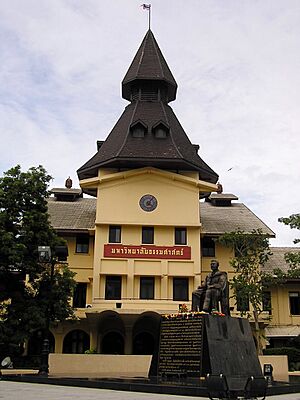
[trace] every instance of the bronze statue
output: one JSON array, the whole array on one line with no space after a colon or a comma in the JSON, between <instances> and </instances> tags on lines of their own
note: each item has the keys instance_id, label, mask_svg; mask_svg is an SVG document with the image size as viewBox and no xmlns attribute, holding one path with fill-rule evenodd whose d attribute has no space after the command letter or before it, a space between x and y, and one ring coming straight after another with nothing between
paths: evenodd
<instances>
[{"instance_id":1,"label":"bronze statue","mask_svg":"<svg viewBox=\"0 0 300 400\"><path fill-rule=\"evenodd\" d=\"M192 311L199 311L210 312L219 310L219 301L221 305L221 309L222 313L226 315L230 315L229 302L229 296L227 274L226 272L219 271L219 262L216 260L211 260L211 270L213 271L208 274L201 286L200 286L193 292L192 297Z\"/></svg>"}]
</instances>

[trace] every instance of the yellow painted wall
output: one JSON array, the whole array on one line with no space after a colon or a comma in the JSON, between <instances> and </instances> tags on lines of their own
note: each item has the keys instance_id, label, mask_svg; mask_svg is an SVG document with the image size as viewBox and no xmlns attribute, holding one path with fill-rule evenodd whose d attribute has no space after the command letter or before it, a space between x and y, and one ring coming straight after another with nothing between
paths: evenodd
<instances>
[{"instance_id":1,"label":"yellow painted wall","mask_svg":"<svg viewBox=\"0 0 300 400\"><path fill-rule=\"evenodd\" d=\"M87 377L87 378L94 377L114 377L118 378L123 377L140 377L147 378L151 362L151 356L147 355L123 355L91 354L87 355L81 354L50 354L49 361L49 371L52 376L56 376Z\"/></svg>"},{"instance_id":2,"label":"yellow painted wall","mask_svg":"<svg viewBox=\"0 0 300 400\"><path fill-rule=\"evenodd\" d=\"M109 225L101 225L96 227L96 238L94 268L94 300L97 300L97 304L102 308L101 301L108 305L107 300L104 302L105 294L105 281L106 275L123 275L122 288L122 298L128 300L132 299L139 300L139 294L140 276L151 276L155 277L155 299L173 301L173 277L190 277L189 293L191 301L191 293L195 286L194 281L195 275L200 276L201 269L200 264L199 228L187 228L188 246L193 246L192 256L191 260L142 259L129 259L107 258L103 257L103 252L104 244L108 243L108 235ZM168 226L164 227L160 226L154 227L155 245L174 246L174 227ZM128 226L122 226L122 244L129 245L140 245L142 226L139 225L135 226L132 225ZM170 305L170 310L174 311L174 305ZM149 309L154 308L149 302ZM134 307L131 303L128 307Z\"/></svg>"},{"instance_id":3,"label":"yellow painted wall","mask_svg":"<svg viewBox=\"0 0 300 400\"><path fill-rule=\"evenodd\" d=\"M109 225L105 224L96 226L95 246L94 237L90 237L90 248L88 254L75 253L76 237L65 237L68 243L69 253L68 263L70 267L76 274L75 281L88 283L86 304L93 304L93 308L107 309L115 309L117 301L105 301L105 281L106 275L122 275L122 309L152 309L172 312L177 311L179 302L173 302L173 277L189 277L189 307L191 303L192 292L201 282L210 271L210 263L212 258L217 259L220 263L220 269L227 272L229 280L233 278L234 273L229 263L230 259L233 255L232 251L216 242L216 248L215 257L205 257L201 257L199 241L200 227L191 227L187 228L188 245L192 247L192 260L177 260L109 259L103 257L103 247L108 241L108 233ZM267 324L272 326L300 325L300 316L290 316L289 301L289 291L298 291L298 286L289 284L271 288L272 300L272 312L269 323L266 319L268 314L262 316ZM122 225L122 244L131 245L141 245L142 225ZM155 245L174 246L174 226L160 226L155 226ZM140 276L155 276L155 289L154 300L140 300ZM238 315L233 297L229 302L233 310L233 315ZM93 279L95 283L93 293Z\"/></svg>"},{"instance_id":4,"label":"yellow painted wall","mask_svg":"<svg viewBox=\"0 0 300 400\"><path fill-rule=\"evenodd\" d=\"M117 312L126 312L126 310L162 310L171 312L177 309L179 302L173 302L173 277L187 277L189 281L189 307L191 303L192 291L196 288L210 271L210 262L212 257L201 257L200 243L201 227L199 219L199 192L202 191L197 180L197 173L189 171L180 171L180 175L172 172L146 169L119 172L112 169L100 169L98 177L84 184L97 188L97 209L95 233L95 242L93 266L93 292L92 299L93 307L101 309L115 309L116 301L105 300L105 280L107 275L122 275L122 310ZM109 225L122 225L122 236L121 245L141 245L142 226L153 226L155 230L155 238L154 245L165 246L174 246L174 227L179 226L187 227L188 237L188 244L192 249L191 260L153 260L104 258L103 253L104 244L108 243ZM288 289L284 288L273 288L272 293L272 300L273 312L271 324L300 324L300 317L289 315ZM219 261L221 270L227 272L229 280L233 278L234 272L230 265L230 259L233 255L232 251L216 242L216 251L215 258ZM155 293L154 300L139 300L140 282L140 276L155 276ZM139 205L139 199L146 194L153 194L159 202L157 208L151 212L144 212ZM229 299L234 315L238 315L234 299ZM78 262L76 270L80 270Z\"/></svg>"},{"instance_id":5,"label":"yellow painted wall","mask_svg":"<svg viewBox=\"0 0 300 400\"><path fill-rule=\"evenodd\" d=\"M98 193L95 237L93 287L93 305L99 309L116 307L116 301L105 300L105 280L107 275L122 275L122 310L127 308L158 309L162 307L170 312L178 309L178 302L173 302L173 277L189 277L189 295L190 301L192 291L200 282L201 267L200 262L200 232L199 209L199 184L197 173L189 171L182 175L149 169L142 169L138 171L129 171L122 173L115 172L111 170L100 170L96 184ZM121 244L126 245L142 245L142 226L154 226L154 245L161 246L175 246L175 227L182 226L187 227L187 245L192 248L191 260L139 259L128 259L106 258L103 254L104 245L108 243L109 225L122 225ZM140 276L155 276L155 299L151 301L139 300ZM157 198L158 204L157 209L151 212L146 212L141 209L139 203L140 198L146 194L152 194ZM164 302L160 306L158 301Z\"/></svg>"},{"instance_id":6,"label":"yellow painted wall","mask_svg":"<svg viewBox=\"0 0 300 400\"><path fill-rule=\"evenodd\" d=\"M87 296L86 303L89 304L92 302L92 291L93 273L94 251L94 237L90 235L89 252L87 253L76 253L76 236L66 236L65 239L67 242L68 250L69 254L68 259L69 268L76 274L74 279L79 282L87 283Z\"/></svg>"},{"instance_id":7,"label":"yellow painted wall","mask_svg":"<svg viewBox=\"0 0 300 400\"><path fill-rule=\"evenodd\" d=\"M289 325L300 325L300 315L291 315L290 311L289 298L289 292L299 292L299 285L291 283L286 283L286 284L278 286L271 288L271 297L272 313L270 316L271 320L270 321L270 325L277 325L275 326L282 325L286 326Z\"/></svg>"},{"instance_id":8,"label":"yellow painted wall","mask_svg":"<svg viewBox=\"0 0 300 400\"><path fill-rule=\"evenodd\" d=\"M153 173L143 173L145 174L122 176L118 179L105 181L101 181L98 188L97 211L96 223L107 224L120 224L124 225L133 224L153 225L192 226L199 226L199 190L196 185L196 180L192 186L191 178L185 182L172 180L175 174L165 174L164 176ZM157 208L152 212L146 212L141 209L139 205L139 201L142 196L149 193L153 195L157 198L158 204Z\"/></svg>"}]
</instances>

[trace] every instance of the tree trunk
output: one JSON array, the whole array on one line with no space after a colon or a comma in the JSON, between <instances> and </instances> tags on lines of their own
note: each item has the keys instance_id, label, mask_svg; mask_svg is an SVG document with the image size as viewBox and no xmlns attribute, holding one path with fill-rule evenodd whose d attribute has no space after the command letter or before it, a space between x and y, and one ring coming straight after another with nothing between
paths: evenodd
<instances>
[{"instance_id":1,"label":"tree trunk","mask_svg":"<svg viewBox=\"0 0 300 400\"><path fill-rule=\"evenodd\" d=\"M256 340L257 348L257 354L262 356L263 352L262 340L259 327L258 312L257 310L253 310L253 314L255 325L254 335Z\"/></svg>"}]
</instances>

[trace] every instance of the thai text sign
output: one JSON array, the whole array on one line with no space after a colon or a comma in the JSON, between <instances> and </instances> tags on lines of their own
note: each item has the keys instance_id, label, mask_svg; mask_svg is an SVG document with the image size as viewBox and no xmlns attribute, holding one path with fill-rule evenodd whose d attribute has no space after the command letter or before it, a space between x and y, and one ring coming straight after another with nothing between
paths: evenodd
<instances>
[{"instance_id":1,"label":"thai text sign","mask_svg":"<svg viewBox=\"0 0 300 400\"><path fill-rule=\"evenodd\" d=\"M191 259L191 247L187 246L139 246L112 244L104 244L104 257L121 258L140 258L163 259Z\"/></svg>"},{"instance_id":2,"label":"thai text sign","mask_svg":"<svg viewBox=\"0 0 300 400\"><path fill-rule=\"evenodd\" d=\"M181 373L185 373L189 376L201 376L202 368L203 327L204 329L203 317L195 319L186 319L182 320L178 319L162 320L161 325L159 350L158 365L158 375L162 375L165 373L172 373L176 374Z\"/></svg>"}]
</instances>

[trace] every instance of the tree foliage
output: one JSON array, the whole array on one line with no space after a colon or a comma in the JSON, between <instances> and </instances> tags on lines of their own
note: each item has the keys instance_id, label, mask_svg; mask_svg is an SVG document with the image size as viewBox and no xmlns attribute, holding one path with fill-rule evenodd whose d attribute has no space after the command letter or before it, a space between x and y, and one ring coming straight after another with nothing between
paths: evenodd
<instances>
[{"instance_id":1,"label":"tree foliage","mask_svg":"<svg viewBox=\"0 0 300 400\"><path fill-rule=\"evenodd\" d=\"M263 283L264 274L261 268L267 261L271 253L269 246L269 241L267 235L263 234L261 230L253 230L250 234L242 231L237 231L226 233L219 238L220 243L234 250L234 257L231 257L230 264L233 268L235 273L233 279L229 282L230 286L233 290L233 296L237 302L240 300L248 300L252 307L255 324L255 333L258 345L259 354L261 351L261 339L259 331L258 317L262 309Z\"/></svg>"},{"instance_id":2,"label":"tree foliage","mask_svg":"<svg viewBox=\"0 0 300 400\"><path fill-rule=\"evenodd\" d=\"M74 315L69 303L75 283L74 275L65 264L56 266L52 281L50 286L51 273L49 265L41 264L38 260L38 246L48 246L52 248L63 243L50 225L47 209L48 186L51 179L42 166L30 168L27 172L22 172L19 165L7 171L0 179L0 342L19 342L30 336L33 330L46 328L47 311L49 304L49 298L52 303L50 321L63 320Z\"/></svg>"},{"instance_id":3,"label":"tree foliage","mask_svg":"<svg viewBox=\"0 0 300 400\"><path fill-rule=\"evenodd\" d=\"M300 214L293 214L288 217L282 217L278 219L278 221L283 223L286 225L290 226L291 229L296 229L300 230ZM297 269L300 265L300 252L289 252L285 254L285 258L286 262L290 265L290 269L293 270ZM293 239L295 244L300 243L300 238Z\"/></svg>"}]
</instances>

